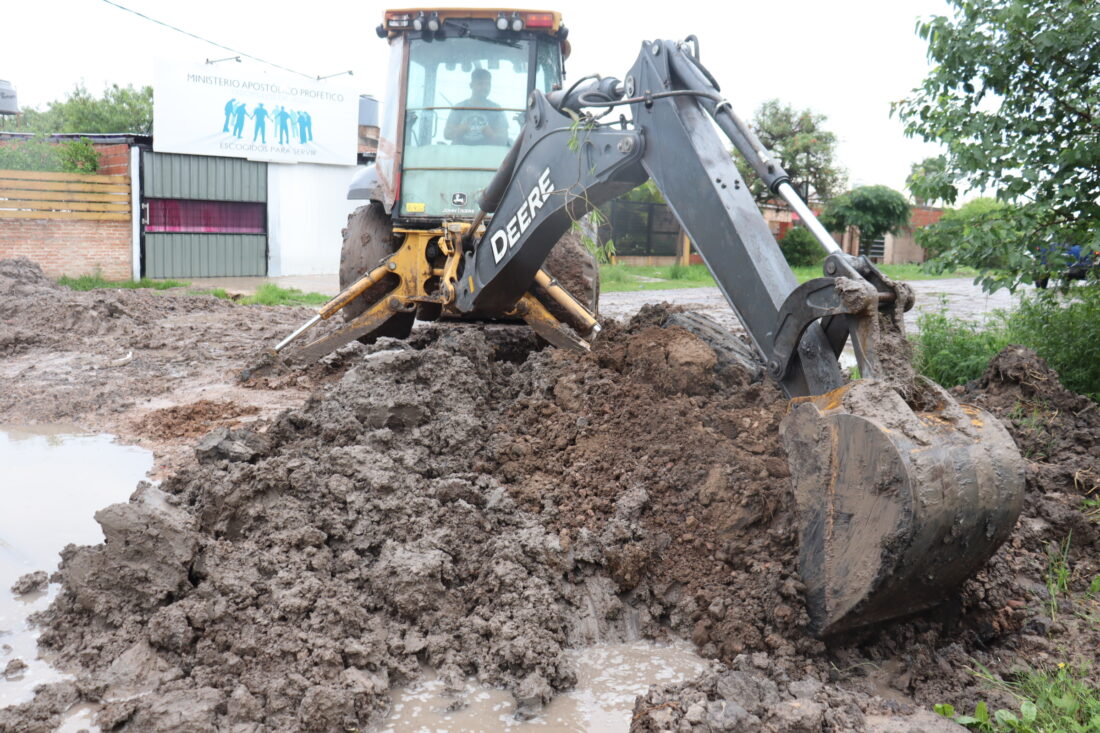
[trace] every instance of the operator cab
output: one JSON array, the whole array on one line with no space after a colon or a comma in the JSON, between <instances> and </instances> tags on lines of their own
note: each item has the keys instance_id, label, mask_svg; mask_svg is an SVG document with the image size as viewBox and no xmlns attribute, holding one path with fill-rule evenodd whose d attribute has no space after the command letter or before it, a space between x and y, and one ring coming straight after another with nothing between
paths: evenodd
<instances>
[{"instance_id":1,"label":"operator cab","mask_svg":"<svg viewBox=\"0 0 1100 733\"><path fill-rule=\"evenodd\" d=\"M522 127L529 94L535 88L546 94L562 85L567 30L556 12L503 9L419 9L387 11L378 33L390 41L389 88L386 95L376 171L385 205L396 221L422 225L443 220L473 219L478 209L477 198L496 172Z\"/></svg>"}]
</instances>

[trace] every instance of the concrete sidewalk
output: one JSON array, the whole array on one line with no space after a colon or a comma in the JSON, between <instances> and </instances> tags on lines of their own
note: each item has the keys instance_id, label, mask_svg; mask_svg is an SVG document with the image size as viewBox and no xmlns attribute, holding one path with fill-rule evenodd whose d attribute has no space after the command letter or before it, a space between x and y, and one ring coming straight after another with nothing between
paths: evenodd
<instances>
[{"instance_id":1,"label":"concrete sidewalk","mask_svg":"<svg viewBox=\"0 0 1100 733\"><path fill-rule=\"evenodd\" d=\"M339 279L336 273L331 274L272 277L225 277L189 279L192 287L202 289L222 288L231 293L253 295L261 284L273 283L283 288L300 290L308 293L313 292L332 297L340 292Z\"/></svg>"}]
</instances>

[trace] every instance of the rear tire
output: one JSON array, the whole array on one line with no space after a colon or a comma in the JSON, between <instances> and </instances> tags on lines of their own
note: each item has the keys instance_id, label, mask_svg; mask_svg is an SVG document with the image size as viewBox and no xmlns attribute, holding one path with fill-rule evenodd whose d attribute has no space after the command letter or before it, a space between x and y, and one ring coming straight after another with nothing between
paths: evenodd
<instances>
[{"instance_id":1,"label":"rear tire","mask_svg":"<svg viewBox=\"0 0 1100 733\"><path fill-rule=\"evenodd\" d=\"M368 273L386 257L396 251L398 245L393 236L391 216L387 215L381 203L373 201L369 205L358 207L348 218L348 225L344 229L339 274L339 280L341 291ZM346 321L350 321L361 314L392 290L396 283L396 277L387 276L342 309ZM360 338L360 342L370 344L379 337L407 338L411 331L415 318L414 313L396 313L375 331Z\"/></svg>"}]
</instances>

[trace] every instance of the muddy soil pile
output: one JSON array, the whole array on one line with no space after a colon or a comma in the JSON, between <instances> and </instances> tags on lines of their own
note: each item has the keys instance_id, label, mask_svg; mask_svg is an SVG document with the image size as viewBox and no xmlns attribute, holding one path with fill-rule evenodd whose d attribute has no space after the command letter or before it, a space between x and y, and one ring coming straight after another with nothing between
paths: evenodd
<instances>
[{"instance_id":1,"label":"muddy soil pile","mask_svg":"<svg viewBox=\"0 0 1100 733\"><path fill-rule=\"evenodd\" d=\"M575 681L561 650L601 638L658 630L642 613L627 611L597 567L603 550L596 536L570 546L521 508L491 475L476 469L480 447L492 441L493 415L524 384L511 341L496 351L477 328L434 332L421 350L390 342L388 349L374 350L336 384L262 430L214 431L196 446L197 463L156 488L142 485L128 504L106 508L97 515L108 539L104 546L66 549L59 575L64 592L46 615L42 644L81 675L76 682L53 686L32 703L0 713L0 730L19 730L20 721L54 719L51 704L79 698L108 701L98 718L103 730L141 731L226 729L243 724L246 730L342 730L375 722L388 703L388 688L417 678L426 664L457 683L472 673L511 690L523 708L536 708Z\"/></svg>"},{"instance_id":2,"label":"muddy soil pile","mask_svg":"<svg viewBox=\"0 0 1100 733\"><path fill-rule=\"evenodd\" d=\"M0 383L0 423L17 424L75 421L87 429L104 429L157 451L160 465L182 438L192 438L216 424L231 425L247 413L269 415L303 400L312 386L326 378L323 368L244 389L236 384L235 375L264 346L275 342L313 314L307 309L280 307L244 307L207 295L189 295L148 290L98 290L79 293L46 279L38 266L26 259L0 260ZM161 415L158 410L186 407L199 401L205 430L186 429L179 411Z\"/></svg>"},{"instance_id":3,"label":"muddy soil pile","mask_svg":"<svg viewBox=\"0 0 1100 733\"><path fill-rule=\"evenodd\" d=\"M947 701L968 712L982 699L994 707L1017 708L1018 702L982 683L971 671L979 664L1006 680L1028 668L1054 669L1059 663L1091 665L1095 685L1100 633L1096 623L1100 603L1089 587L1100 572L1100 516L1085 506L1085 497L1096 496L1100 457L1100 414L1096 404L1063 388L1052 370L1030 350L1010 346L993 360L983 379L955 391L958 398L989 410L1004 422L1027 461L1027 492L1022 516L1012 536L980 573L937 610L882 629L832 641L801 667L791 657L764 652L722 660L729 666L689 683L654 688L637 701L632 731L678 730L713 731L750 729L767 731L848 730L854 716L870 730L962 730L926 714L933 704ZM1051 566L1064 561L1070 570L1068 588L1050 593Z\"/></svg>"}]
</instances>

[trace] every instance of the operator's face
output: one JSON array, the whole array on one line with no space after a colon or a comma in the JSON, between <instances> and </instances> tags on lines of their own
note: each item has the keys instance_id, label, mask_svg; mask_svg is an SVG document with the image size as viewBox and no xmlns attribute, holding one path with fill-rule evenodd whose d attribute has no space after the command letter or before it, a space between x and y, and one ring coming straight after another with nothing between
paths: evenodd
<instances>
[{"instance_id":1,"label":"operator's face","mask_svg":"<svg viewBox=\"0 0 1100 733\"><path fill-rule=\"evenodd\" d=\"M473 79L470 84L473 95L478 98L485 98L489 95L491 88L491 79L482 77L482 78Z\"/></svg>"}]
</instances>

